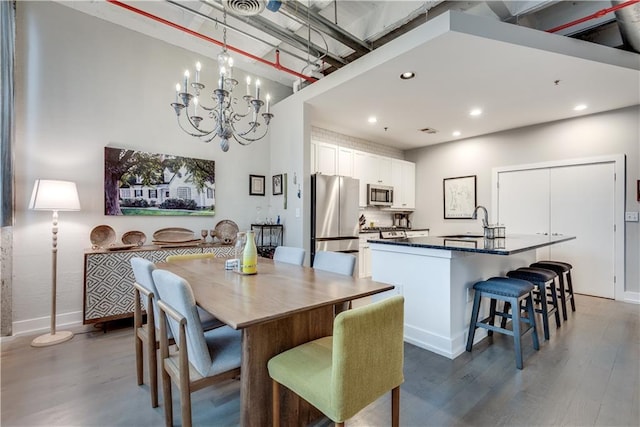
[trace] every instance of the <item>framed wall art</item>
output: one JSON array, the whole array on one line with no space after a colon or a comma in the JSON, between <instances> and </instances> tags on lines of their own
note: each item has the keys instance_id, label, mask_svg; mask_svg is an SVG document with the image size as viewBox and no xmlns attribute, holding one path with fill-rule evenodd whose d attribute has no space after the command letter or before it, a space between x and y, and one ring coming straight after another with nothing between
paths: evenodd
<instances>
[{"instance_id":1,"label":"framed wall art","mask_svg":"<svg viewBox=\"0 0 640 427\"><path fill-rule=\"evenodd\" d=\"M104 148L104 215L200 216L215 216L215 162L210 160L191 158L109 147Z\"/></svg>"},{"instance_id":2,"label":"framed wall art","mask_svg":"<svg viewBox=\"0 0 640 427\"><path fill-rule=\"evenodd\" d=\"M273 195L282 195L283 193L283 177L282 173L277 175L272 176L272 183Z\"/></svg>"},{"instance_id":3,"label":"framed wall art","mask_svg":"<svg viewBox=\"0 0 640 427\"><path fill-rule=\"evenodd\" d=\"M249 195L265 196L265 176L261 175L250 175L249 184Z\"/></svg>"},{"instance_id":4,"label":"framed wall art","mask_svg":"<svg viewBox=\"0 0 640 427\"><path fill-rule=\"evenodd\" d=\"M450 178L443 179L444 219L471 219L476 205L476 175Z\"/></svg>"}]
</instances>

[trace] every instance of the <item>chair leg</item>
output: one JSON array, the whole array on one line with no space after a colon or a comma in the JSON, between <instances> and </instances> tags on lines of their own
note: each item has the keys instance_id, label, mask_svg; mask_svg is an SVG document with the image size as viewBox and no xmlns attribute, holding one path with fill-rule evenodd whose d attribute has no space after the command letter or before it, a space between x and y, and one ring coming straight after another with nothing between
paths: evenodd
<instances>
[{"instance_id":1,"label":"chair leg","mask_svg":"<svg viewBox=\"0 0 640 427\"><path fill-rule=\"evenodd\" d=\"M538 337L537 330L535 315L535 311L533 305L533 298L532 296L526 299L526 306L531 327L532 327L532 334L533 346L535 350L539 350L539 341Z\"/></svg>"},{"instance_id":2,"label":"chair leg","mask_svg":"<svg viewBox=\"0 0 640 427\"><path fill-rule=\"evenodd\" d=\"M393 388L392 391L392 427L399 427L399 420L400 398L400 386Z\"/></svg>"},{"instance_id":3,"label":"chair leg","mask_svg":"<svg viewBox=\"0 0 640 427\"><path fill-rule=\"evenodd\" d=\"M476 291L474 297L474 302L472 310L472 314L470 322L467 343L466 347L466 351L471 352L473 344L476 326L477 321L480 307L480 299L481 297L480 292Z\"/></svg>"},{"instance_id":4,"label":"chair leg","mask_svg":"<svg viewBox=\"0 0 640 427\"><path fill-rule=\"evenodd\" d=\"M551 284L550 288L552 301L552 304L555 309L555 314L554 312L555 318L556 326L558 329L561 325L560 316L560 308L558 303L557 288L555 285L555 279Z\"/></svg>"},{"instance_id":5,"label":"chair leg","mask_svg":"<svg viewBox=\"0 0 640 427\"><path fill-rule=\"evenodd\" d=\"M567 320L567 302L566 297L567 295L564 280L564 273L560 273L558 276L558 300L562 309L562 317L566 323Z\"/></svg>"},{"instance_id":6,"label":"chair leg","mask_svg":"<svg viewBox=\"0 0 640 427\"><path fill-rule=\"evenodd\" d=\"M514 341L514 347L516 359L516 365L517 369L523 369L523 361L521 345L520 324L520 318L521 316L518 309L519 307L519 302L515 297L511 302L512 308L512 326ZM531 296L527 297L531 299Z\"/></svg>"},{"instance_id":7,"label":"chair leg","mask_svg":"<svg viewBox=\"0 0 640 427\"><path fill-rule=\"evenodd\" d=\"M546 283L539 283L535 285L537 286L540 294L540 301L542 313L543 331L545 340L549 340L550 335L549 330L548 311L547 300Z\"/></svg>"},{"instance_id":8,"label":"chair leg","mask_svg":"<svg viewBox=\"0 0 640 427\"><path fill-rule=\"evenodd\" d=\"M142 341L138 335L138 331L135 331L135 346L136 364L137 384L142 386L143 382L143 345Z\"/></svg>"},{"instance_id":9,"label":"chair leg","mask_svg":"<svg viewBox=\"0 0 640 427\"><path fill-rule=\"evenodd\" d=\"M181 380L180 391L180 398L182 421L182 427L192 427L191 400L191 396L189 384L189 378L183 379L181 374L180 382Z\"/></svg>"},{"instance_id":10,"label":"chair leg","mask_svg":"<svg viewBox=\"0 0 640 427\"><path fill-rule=\"evenodd\" d=\"M511 308L511 304L509 302L505 302L503 307L503 311L504 315L501 320L501 328L505 329L506 327L507 322L508 318L507 317L508 313ZM513 319L513 315L512 313L512 317Z\"/></svg>"},{"instance_id":11,"label":"chair leg","mask_svg":"<svg viewBox=\"0 0 640 427\"><path fill-rule=\"evenodd\" d=\"M149 384L151 396L152 407L154 408L158 406L158 377L157 356L156 341L154 336L152 341L152 339L147 340L148 363L149 377Z\"/></svg>"},{"instance_id":12,"label":"chair leg","mask_svg":"<svg viewBox=\"0 0 640 427\"><path fill-rule=\"evenodd\" d=\"M492 298L490 302L490 311L488 323L489 325L493 326L495 322L497 300ZM488 330L487 335L488 333L488 337L493 335L493 331L492 330Z\"/></svg>"},{"instance_id":13,"label":"chair leg","mask_svg":"<svg viewBox=\"0 0 640 427\"><path fill-rule=\"evenodd\" d=\"M574 293L572 283L571 273L570 269L567 273L567 289L570 295L571 301L571 307L573 312L575 312L576 311Z\"/></svg>"},{"instance_id":14,"label":"chair leg","mask_svg":"<svg viewBox=\"0 0 640 427\"><path fill-rule=\"evenodd\" d=\"M272 423L273 427L280 427L280 404L279 383L272 379Z\"/></svg>"},{"instance_id":15,"label":"chair leg","mask_svg":"<svg viewBox=\"0 0 640 427\"><path fill-rule=\"evenodd\" d=\"M166 427L173 427L172 402L171 379L170 377L163 367L162 372L163 396L165 417L165 421Z\"/></svg>"}]
</instances>

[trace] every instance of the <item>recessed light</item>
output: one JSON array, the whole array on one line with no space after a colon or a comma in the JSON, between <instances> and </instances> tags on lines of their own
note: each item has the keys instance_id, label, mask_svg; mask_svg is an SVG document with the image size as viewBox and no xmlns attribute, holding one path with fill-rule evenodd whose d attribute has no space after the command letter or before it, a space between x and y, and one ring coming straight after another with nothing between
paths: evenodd
<instances>
[{"instance_id":1,"label":"recessed light","mask_svg":"<svg viewBox=\"0 0 640 427\"><path fill-rule=\"evenodd\" d=\"M374 116L372 116L368 118L368 122L371 124L373 124L377 122L377 118Z\"/></svg>"},{"instance_id":2,"label":"recessed light","mask_svg":"<svg viewBox=\"0 0 640 427\"><path fill-rule=\"evenodd\" d=\"M580 105L576 105L574 108L575 111L581 111L586 109L587 107L587 105L583 104L578 104Z\"/></svg>"},{"instance_id":3,"label":"recessed light","mask_svg":"<svg viewBox=\"0 0 640 427\"><path fill-rule=\"evenodd\" d=\"M461 132L459 131L455 131L451 134L455 137L457 137L461 135Z\"/></svg>"},{"instance_id":4,"label":"recessed light","mask_svg":"<svg viewBox=\"0 0 640 427\"><path fill-rule=\"evenodd\" d=\"M411 79L415 77L415 72L409 71L410 72L405 72L400 75L400 78L404 80L406 80Z\"/></svg>"},{"instance_id":5,"label":"recessed light","mask_svg":"<svg viewBox=\"0 0 640 427\"><path fill-rule=\"evenodd\" d=\"M471 110L469 114L472 116L480 116L482 114L482 110L479 108L475 108Z\"/></svg>"}]
</instances>

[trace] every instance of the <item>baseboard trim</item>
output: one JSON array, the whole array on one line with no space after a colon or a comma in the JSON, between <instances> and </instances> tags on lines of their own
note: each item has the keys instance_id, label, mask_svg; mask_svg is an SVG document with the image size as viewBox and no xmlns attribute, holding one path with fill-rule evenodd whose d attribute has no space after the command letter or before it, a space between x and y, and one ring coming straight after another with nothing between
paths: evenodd
<instances>
[{"instance_id":1,"label":"baseboard trim","mask_svg":"<svg viewBox=\"0 0 640 427\"><path fill-rule=\"evenodd\" d=\"M12 327L13 336L28 335L39 333L45 333L50 331L50 316L43 317L13 322ZM83 315L82 311L77 311L68 313L60 314L56 315L56 329L60 329L82 325Z\"/></svg>"},{"instance_id":2,"label":"baseboard trim","mask_svg":"<svg viewBox=\"0 0 640 427\"><path fill-rule=\"evenodd\" d=\"M625 291L623 299L624 302L636 304L640 304L640 292L635 292Z\"/></svg>"}]
</instances>

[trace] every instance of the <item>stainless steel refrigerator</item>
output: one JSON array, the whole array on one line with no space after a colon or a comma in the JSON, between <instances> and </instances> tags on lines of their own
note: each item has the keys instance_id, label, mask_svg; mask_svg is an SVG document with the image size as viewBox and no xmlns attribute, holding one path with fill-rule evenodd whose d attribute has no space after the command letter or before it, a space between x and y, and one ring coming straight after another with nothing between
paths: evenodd
<instances>
[{"instance_id":1,"label":"stainless steel refrigerator","mask_svg":"<svg viewBox=\"0 0 640 427\"><path fill-rule=\"evenodd\" d=\"M353 253L357 257L359 238L359 226L358 222L359 214L359 180L348 177L313 174L311 178L311 260L312 264L316 252L322 250L327 251Z\"/></svg>"}]
</instances>

